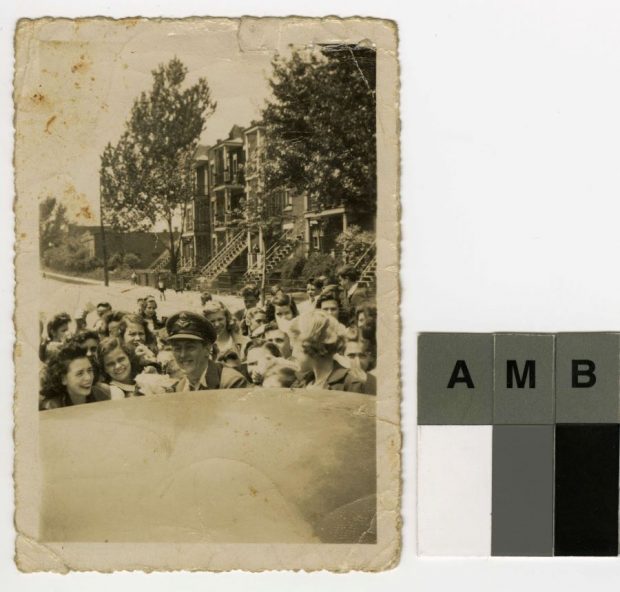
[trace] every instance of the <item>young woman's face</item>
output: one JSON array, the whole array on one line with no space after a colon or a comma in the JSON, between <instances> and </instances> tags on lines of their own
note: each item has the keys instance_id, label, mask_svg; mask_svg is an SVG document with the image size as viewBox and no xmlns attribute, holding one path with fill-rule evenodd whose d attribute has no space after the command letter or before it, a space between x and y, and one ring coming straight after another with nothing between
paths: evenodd
<instances>
[{"instance_id":1,"label":"young woman's face","mask_svg":"<svg viewBox=\"0 0 620 592\"><path fill-rule=\"evenodd\" d=\"M364 328L366 320L365 317L365 313L363 312L359 312L358 314L357 321L357 325L358 329L360 329Z\"/></svg>"},{"instance_id":2,"label":"young woman's face","mask_svg":"<svg viewBox=\"0 0 620 592\"><path fill-rule=\"evenodd\" d=\"M62 383L66 388L69 395L81 397L86 397L90 394L94 379L93 367L88 357L83 357L71 361L65 374L62 379Z\"/></svg>"},{"instance_id":3,"label":"young woman's face","mask_svg":"<svg viewBox=\"0 0 620 592\"><path fill-rule=\"evenodd\" d=\"M277 321L282 319L289 320L293 320L293 314L290 305L285 305L281 306L277 305L275 307L275 316Z\"/></svg>"},{"instance_id":4,"label":"young woman's face","mask_svg":"<svg viewBox=\"0 0 620 592\"><path fill-rule=\"evenodd\" d=\"M93 338L89 338L84 341L83 345L87 350L87 355L90 359L95 357L98 345L98 341Z\"/></svg>"},{"instance_id":5,"label":"young woman's face","mask_svg":"<svg viewBox=\"0 0 620 592\"><path fill-rule=\"evenodd\" d=\"M59 342L63 342L67 340L69 336L69 324L63 324L55 331L53 336L53 340Z\"/></svg>"},{"instance_id":6,"label":"young woman's face","mask_svg":"<svg viewBox=\"0 0 620 592\"><path fill-rule=\"evenodd\" d=\"M223 311L219 312L213 312L206 315L207 320L211 323L219 336L226 335L227 331L226 315Z\"/></svg>"},{"instance_id":7,"label":"young woman's face","mask_svg":"<svg viewBox=\"0 0 620 592\"><path fill-rule=\"evenodd\" d=\"M128 323L125 331L124 338L125 342L134 346L146 343L146 333L144 328L142 325L135 323Z\"/></svg>"},{"instance_id":8,"label":"young woman's face","mask_svg":"<svg viewBox=\"0 0 620 592\"><path fill-rule=\"evenodd\" d=\"M146 303L145 312L145 316L149 318L153 318L155 316L157 308L157 303L154 301L149 301Z\"/></svg>"},{"instance_id":9,"label":"young woman's face","mask_svg":"<svg viewBox=\"0 0 620 592\"><path fill-rule=\"evenodd\" d=\"M250 323L250 331L254 331L255 330L259 327L265 324L266 324L266 315L263 313L257 313L252 319Z\"/></svg>"},{"instance_id":10,"label":"young woman's face","mask_svg":"<svg viewBox=\"0 0 620 592\"><path fill-rule=\"evenodd\" d=\"M315 297L316 295L316 289L314 285L310 283L306 285L308 286L307 287L306 290L308 295L311 299Z\"/></svg>"},{"instance_id":11,"label":"young woman's face","mask_svg":"<svg viewBox=\"0 0 620 592\"><path fill-rule=\"evenodd\" d=\"M104 356L104 369L111 379L121 382L129 382L131 379L131 363L128 356L122 349L117 347L113 350Z\"/></svg>"},{"instance_id":12,"label":"young woman's face","mask_svg":"<svg viewBox=\"0 0 620 592\"><path fill-rule=\"evenodd\" d=\"M339 307L337 301L333 300L326 300L321 303L321 310L325 312L326 314L331 316L337 319L338 317Z\"/></svg>"}]
</instances>

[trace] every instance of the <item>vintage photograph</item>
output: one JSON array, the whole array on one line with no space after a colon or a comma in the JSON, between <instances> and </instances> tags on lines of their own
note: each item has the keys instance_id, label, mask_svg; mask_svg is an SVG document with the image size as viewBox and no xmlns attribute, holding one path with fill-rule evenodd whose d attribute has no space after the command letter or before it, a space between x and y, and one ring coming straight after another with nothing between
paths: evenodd
<instances>
[{"instance_id":1,"label":"vintage photograph","mask_svg":"<svg viewBox=\"0 0 620 592\"><path fill-rule=\"evenodd\" d=\"M90 19L20 20L16 30L15 96L16 250L16 561L21 570L316 569L377 571L395 566L400 554L400 480L398 258L398 77L396 28L392 22L370 19Z\"/></svg>"}]
</instances>

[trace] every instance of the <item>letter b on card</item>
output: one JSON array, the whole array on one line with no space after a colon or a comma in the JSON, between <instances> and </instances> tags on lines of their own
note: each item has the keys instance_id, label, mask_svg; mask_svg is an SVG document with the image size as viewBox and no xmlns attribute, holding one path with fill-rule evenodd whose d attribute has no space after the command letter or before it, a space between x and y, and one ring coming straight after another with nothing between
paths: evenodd
<instances>
[{"instance_id":1,"label":"letter b on card","mask_svg":"<svg viewBox=\"0 0 620 592\"><path fill-rule=\"evenodd\" d=\"M556 423L618 423L618 398L619 335L602 333L566 333L556 335Z\"/></svg>"}]
</instances>

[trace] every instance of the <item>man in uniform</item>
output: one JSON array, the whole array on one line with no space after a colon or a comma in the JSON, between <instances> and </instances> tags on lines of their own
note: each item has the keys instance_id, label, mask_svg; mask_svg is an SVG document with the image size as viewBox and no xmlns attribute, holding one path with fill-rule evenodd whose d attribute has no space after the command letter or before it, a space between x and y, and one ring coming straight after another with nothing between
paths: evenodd
<instances>
[{"instance_id":1,"label":"man in uniform","mask_svg":"<svg viewBox=\"0 0 620 592\"><path fill-rule=\"evenodd\" d=\"M212 346L217 336L214 327L204 316L188 311L183 311L170 317L166 324L166 328L173 355L180 369L185 375L175 386L176 392L185 391L215 389L242 388L248 384L245 378L236 370L213 361L210 357Z\"/></svg>"}]
</instances>

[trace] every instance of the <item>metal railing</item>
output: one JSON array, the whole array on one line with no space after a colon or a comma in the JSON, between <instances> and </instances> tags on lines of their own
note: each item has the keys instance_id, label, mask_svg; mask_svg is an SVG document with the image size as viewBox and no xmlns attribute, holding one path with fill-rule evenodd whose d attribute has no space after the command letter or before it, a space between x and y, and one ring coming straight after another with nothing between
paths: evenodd
<instances>
[{"instance_id":1,"label":"metal railing","mask_svg":"<svg viewBox=\"0 0 620 592\"><path fill-rule=\"evenodd\" d=\"M227 268L243 251L247 246L246 234L245 231L240 231L202 268L200 275L208 279L213 279Z\"/></svg>"}]
</instances>

